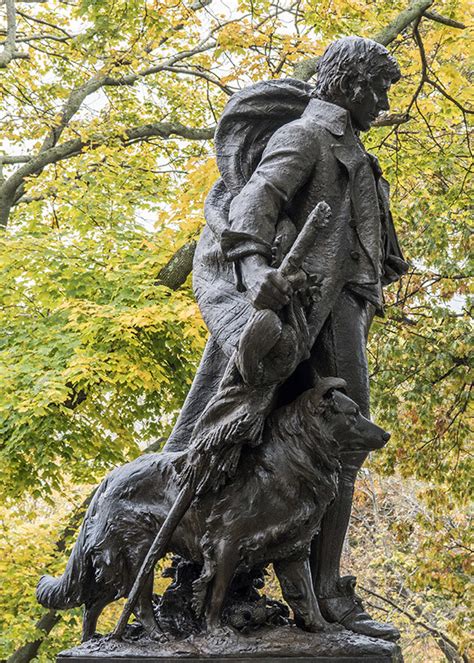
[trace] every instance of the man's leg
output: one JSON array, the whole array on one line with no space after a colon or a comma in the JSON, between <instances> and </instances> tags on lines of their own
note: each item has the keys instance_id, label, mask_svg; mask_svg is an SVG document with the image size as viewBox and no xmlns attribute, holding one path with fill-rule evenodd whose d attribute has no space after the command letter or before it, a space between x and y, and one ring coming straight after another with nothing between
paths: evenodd
<instances>
[{"instance_id":1,"label":"man's leg","mask_svg":"<svg viewBox=\"0 0 474 663\"><path fill-rule=\"evenodd\" d=\"M364 612L354 593L355 579L351 576L340 578L340 563L343 546L350 518L354 486L357 474L368 454L362 453L352 453L341 456L342 469L337 497L324 516L319 536L313 542L311 552L311 566L316 591L323 614L330 621L336 621L357 632L377 637L396 638L399 632L391 626L374 621ZM347 383L347 393L359 406L364 416L369 417L369 382L366 347L368 333L373 316L373 305L343 290L314 348L312 362L315 369L323 376L333 376L343 378Z\"/></svg>"}]
</instances>

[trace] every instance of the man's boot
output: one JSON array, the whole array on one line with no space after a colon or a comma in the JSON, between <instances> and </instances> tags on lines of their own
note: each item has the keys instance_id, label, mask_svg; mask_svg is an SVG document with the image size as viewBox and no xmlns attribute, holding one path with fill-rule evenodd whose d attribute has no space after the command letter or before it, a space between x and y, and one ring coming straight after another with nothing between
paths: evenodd
<instances>
[{"instance_id":1,"label":"man's boot","mask_svg":"<svg viewBox=\"0 0 474 663\"><path fill-rule=\"evenodd\" d=\"M349 630L363 635L391 640L397 640L400 636L398 629L392 625L376 621L364 610L361 600L355 592L356 580L354 576L340 577L340 562L344 541L350 518L355 478L366 456L355 455L344 459L339 484L339 494L324 516L320 534L313 540L311 550L311 566L318 600L322 615L329 622L337 622Z\"/></svg>"}]
</instances>

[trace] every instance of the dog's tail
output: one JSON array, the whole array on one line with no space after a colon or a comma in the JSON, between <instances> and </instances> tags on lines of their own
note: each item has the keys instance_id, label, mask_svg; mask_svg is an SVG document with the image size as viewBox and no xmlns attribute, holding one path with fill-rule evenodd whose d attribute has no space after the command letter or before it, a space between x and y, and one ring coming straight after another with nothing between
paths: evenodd
<instances>
[{"instance_id":1,"label":"dog's tail","mask_svg":"<svg viewBox=\"0 0 474 663\"><path fill-rule=\"evenodd\" d=\"M38 583L36 591L36 597L39 603L46 608L63 609L67 609L79 606L84 602L83 593L84 581L87 569L88 562L86 553L84 549L85 537L85 528L83 524L77 540L75 544L63 575L57 578L47 575L42 576Z\"/></svg>"}]
</instances>

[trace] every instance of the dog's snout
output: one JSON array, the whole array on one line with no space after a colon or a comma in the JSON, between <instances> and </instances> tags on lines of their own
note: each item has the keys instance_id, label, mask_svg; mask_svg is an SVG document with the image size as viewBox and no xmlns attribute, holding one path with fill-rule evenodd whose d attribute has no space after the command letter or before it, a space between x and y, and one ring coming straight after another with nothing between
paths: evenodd
<instances>
[{"instance_id":1,"label":"dog's snout","mask_svg":"<svg viewBox=\"0 0 474 663\"><path fill-rule=\"evenodd\" d=\"M388 432L384 432L382 436L382 438L385 443L389 441L391 437L391 434Z\"/></svg>"}]
</instances>

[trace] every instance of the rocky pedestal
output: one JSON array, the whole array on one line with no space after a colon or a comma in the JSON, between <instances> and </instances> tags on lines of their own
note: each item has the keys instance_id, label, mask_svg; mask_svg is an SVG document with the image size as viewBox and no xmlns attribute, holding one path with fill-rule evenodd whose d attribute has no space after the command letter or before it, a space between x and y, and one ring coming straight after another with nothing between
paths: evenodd
<instances>
[{"instance_id":1,"label":"rocky pedestal","mask_svg":"<svg viewBox=\"0 0 474 663\"><path fill-rule=\"evenodd\" d=\"M203 663L207 661L232 661L232 663L255 663L255 659L263 659L277 663L303 663L303 661L318 663L402 663L403 659L398 645L383 640L357 635L345 630L339 630L329 633L314 634L305 632L293 626L283 626L278 628L262 629L255 633L242 635L229 632L219 636L196 635L183 639L169 640L163 643L156 642L142 637L138 641L126 636L122 641L112 640L106 637L97 637L90 641L59 654L56 663L91 663L107 659L107 663L130 663L134 661L145 661L149 663L166 663L183 659L187 663Z\"/></svg>"}]
</instances>

